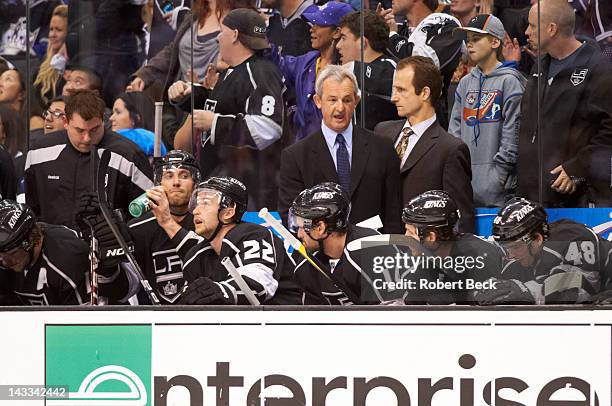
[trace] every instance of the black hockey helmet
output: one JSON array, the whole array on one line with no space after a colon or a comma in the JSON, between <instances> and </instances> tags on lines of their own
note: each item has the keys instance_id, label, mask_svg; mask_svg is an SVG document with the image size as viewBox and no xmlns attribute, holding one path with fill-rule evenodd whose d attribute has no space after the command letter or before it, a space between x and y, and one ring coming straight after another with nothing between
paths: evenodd
<instances>
[{"instance_id":1,"label":"black hockey helmet","mask_svg":"<svg viewBox=\"0 0 612 406\"><path fill-rule=\"evenodd\" d=\"M304 230L308 233L315 224L319 221L324 221L327 226L327 231L332 232L343 232L348 228L351 205L348 198L340 185L332 182L325 182L305 190L303 190L293 202L290 211L290 216L293 220L296 216L304 219ZM296 223L291 219L292 226Z\"/></svg>"},{"instance_id":2,"label":"black hockey helmet","mask_svg":"<svg viewBox=\"0 0 612 406\"><path fill-rule=\"evenodd\" d=\"M418 230L420 238L424 238L427 232L433 231L438 233L440 239L449 239L453 233L454 228L460 217L456 203L447 192L440 190L433 190L422 193L410 200L408 204L403 210L402 215L402 219L404 223L414 225Z\"/></svg>"},{"instance_id":3,"label":"black hockey helmet","mask_svg":"<svg viewBox=\"0 0 612 406\"><path fill-rule=\"evenodd\" d=\"M211 177L204 181L198 184L197 188L194 191L189 206L190 211L193 211L198 204L197 200L200 192L207 191L215 191L219 193L220 200L219 201L220 210L226 208L230 207L235 204L235 215L232 221L239 223L242 217L247 208L248 202L248 195L246 187L241 181L231 177L225 176L223 177Z\"/></svg>"},{"instance_id":4,"label":"black hockey helmet","mask_svg":"<svg viewBox=\"0 0 612 406\"><path fill-rule=\"evenodd\" d=\"M199 164L191 153L180 150L171 150L166 156L154 159L154 183L158 186L161 182L164 171L171 169L186 169L190 171L195 185L197 185L201 180Z\"/></svg>"},{"instance_id":5,"label":"black hockey helmet","mask_svg":"<svg viewBox=\"0 0 612 406\"><path fill-rule=\"evenodd\" d=\"M31 248L28 238L36 223L35 215L29 207L11 200L5 199L0 202L0 252L6 252L18 247L23 249L29 252Z\"/></svg>"},{"instance_id":6,"label":"black hockey helmet","mask_svg":"<svg viewBox=\"0 0 612 406\"><path fill-rule=\"evenodd\" d=\"M548 236L548 229L547 214L543 208L538 203L519 197L515 197L506 203L506 204L498 213L493 222L492 234L495 241L502 242L509 242L521 240L527 242L531 241L533 234L537 232L542 234L545 240Z\"/></svg>"}]
</instances>

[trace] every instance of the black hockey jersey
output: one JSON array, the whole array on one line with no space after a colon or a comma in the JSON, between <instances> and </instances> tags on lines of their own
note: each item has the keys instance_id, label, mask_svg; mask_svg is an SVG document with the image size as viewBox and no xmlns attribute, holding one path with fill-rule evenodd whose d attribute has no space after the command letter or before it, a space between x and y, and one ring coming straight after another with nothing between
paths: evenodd
<instances>
[{"instance_id":1,"label":"black hockey jersey","mask_svg":"<svg viewBox=\"0 0 612 406\"><path fill-rule=\"evenodd\" d=\"M388 49L389 53L399 59L405 58L409 56L423 56L430 57L441 71L443 77L446 90L461 57L462 41L453 36L453 30L461 25L459 21L454 17L448 14L440 13L433 13L428 16L417 25L407 38L401 35L391 35Z\"/></svg>"},{"instance_id":2,"label":"black hockey jersey","mask_svg":"<svg viewBox=\"0 0 612 406\"><path fill-rule=\"evenodd\" d=\"M392 86L396 67L396 61L386 56L381 56L370 63L364 64L358 61L350 62L350 68L354 73L360 86L361 94L361 99L356 111L356 122L361 126L371 130L380 122L399 119L395 105L391 101ZM365 107L365 125L361 124L361 109ZM365 87L361 82L362 75L361 70L365 65Z\"/></svg>"},{"instance_id":3,"label":"black hockey jersey","mask_svg":"<svg viewBox=\"0 0 612 406\"><path fill-rule=\"evenodd\" d=\"M450 83L461 57L463 41L453 37L453 30L462 25L455 17L444 13L433 13L421 21L411 32L409 38L401 35L391 35L387 51L396 58L401 59L411 56L424 56L432 59L443 75L443 88L442 95L436 107L438 119L443 127L447 128L447 96Z\"/></svg>"},{"instance_id":4,"label":"black hockey jersey","mask_svg":"<svg viewBox=\"0 0 612 406\"><path fill-rule=\"evenodd\" d=\"M482 239L470 233L460 234L457 240L452 241L452 246L447 256L436 256L432 254L423 255L416 259L419 265L415 268L415 272L409 275L411 280L415 281L414 288L409 290L405 300L405 304L473 304L472 294L476 289L475 282L482 282L492 278L498 278L501 274L503 259L503 253L497 246ZM424 285L426 281L430 285ZM445 285L437 284L439 282Z\"/></svg>"},{"instance_id":5,"label":"black hockey jersey","mask_svg":"<svg viewBox=\"0 0 612 406\"><path fill-rule=\"evenodd\" d=\"M549 238L544 242L543 249L536 263L531 269L522 267L515 259L510 261L503 267L501 278L506 279L514 279L523 283L533 297L536 304L581 303L588 302L594 294L599 292L602 280L602 275L606 275L606 267L612 266L609 259L611 243L597 235L594 231L583 225L569 220L561 220L550 224Z\"/></svg>"},{"instance_id":6,"label":"black hockey jersey","mask_svg":"<svg viewBox=\"0 0 612 406\"><path fill-rule=\"evenodd\" d=\"M397 252L395 246L388 246L376 249L365 249L349 251L347 247L349 243L364 237L379 235L377 231L371 229L350 225L347 234L344 252L339 260L334 260L319 251L311 254L331 271L360 302L359 304L378 304L401 297L405 291L388 290L382 287L381 283L385 280L384 273L374 270L375 257L394 257ZM305 259L295 251L292 256L295 263L294 279L303 291L302 298L302 304L309 305L351 305L356 304L329 279L318 271Z\"/></svg>"},{"instance_id":7,"label":"black hockey jersey","mask_svg":"<svg viewBox=\"0 0 612 406\"><path fill-rule=\"evenodd\" d=\"M182 266L183 264L173 244L165 232L158 224L152 212L148 212L141 217L130 221L128 225L135 247L134 255L150 284L156 293L162 304L175 304L180 296L184 283ZM188 231L194 231L193 216L189 212L179 224L184 229ZM146 303L147 299L139 297L139 303Z\"/></svg>"},{"instance_id":8,"label":"black hockey jersey","mask_svg":"<svg viewBox=\"0 0 612 406\"><path fill-rule=\"evenodd\" d=\"M209 91L200 86L194 87L195 108L216 112L211 130L202 134L200 143L194 150L198 156L203 177L214 176L230 176L242 181L250 192L249 210L256 210L266 207L272 209L277 207L278 184L276 180L280 163L280 145L276 142L281 138L284 112L283 97L284 86L281 73L273 63L255 54L241 64L227 70L221 77L213 90ZM181 106L185 111L190 111L190 103L188 98Z\"/></svg>"},{"instance_id":9,"label":"black hockey jersey","mask_svg":"<svg viewBox=\"0 0 612 406\"><path fill-rule=\"evenodd\" d=\"M268 229L262 226L250 223L239 223L226 234L222 242L220 255L217 255L208 242L195 234L184 229L180 230L172 240L183 262L183 274L187 283L192 282L199 277L207 277L228 287L234 296L235 304L249 304L237 284L221 263L222 259L228 257L262 304L299 304L299 290L291 279L292 264L284 248L283 242Z\"/></svg>"},{"instance_id":10,"label":"black hockey jersey","mask_svg":"<svg viewBox=\"0 0 612 406\"><path fill-rule=\"evenodd\" d=\"M0 289L0 297L5 292L12 292L19 302L13 304L36 305L77 305L89 303L86 285L87 276L90 270L89 249L86 243L77 236L75 232L65 227L38 223L42 228L44 237L41 254L35 263L30 267L19 273L9 270L0 270L0 278L2 285Z\"/></svg>"},{"instance_id":11,"label":"black hockey jersey","mask_svg":"<svg viewBox=\"0 0 612 406\"><path fill-rule=\"evenodd\" d=\"M269 41L282 48L283 55L300 56L312 50L310 39L310 26L308 22L302 18L302 12L312 4L312 0L308 0L303 2L293 14L286 19L279 14L273 14L268 21L268 29L267 33Z\"/></svg>"}]
</instances>

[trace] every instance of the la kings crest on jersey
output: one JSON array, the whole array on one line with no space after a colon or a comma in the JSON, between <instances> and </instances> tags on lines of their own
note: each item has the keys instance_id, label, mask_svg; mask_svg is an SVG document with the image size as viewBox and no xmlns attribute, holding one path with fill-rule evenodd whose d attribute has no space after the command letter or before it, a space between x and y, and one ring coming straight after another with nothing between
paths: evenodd
<instances>
[{"instance_id":1,"label":"la kings crest on jersey","mask_svg":"<svg viewBox=\"0 0 612 406\"><path fill-rule=\"evenodd\" d=\"M158 294L170 303L174 303L180 295L180 291L183 285L183 281L182 262L175 249L169 249L167 250L161 250L152 252L152 257L155 276L155 284Z\"/></svg>"},{"instance_id":2,"label":"la kings crest on jersey","mask_svg":"<svg viewBox=\"0 0 612 406\"><path fill-rule=\"evenodd\" d=\"M149 212L140 218L130 221L129 229L135 243L135 256L137 261L142 268L148 280L164 303L171 304L176 303L181 294L184 283L183 270L183 263L174 246L163 229L158 224L153 214ZM179 224L186 230L194 230L193 217L189 212Z\"/></svg>"}]
</instances>

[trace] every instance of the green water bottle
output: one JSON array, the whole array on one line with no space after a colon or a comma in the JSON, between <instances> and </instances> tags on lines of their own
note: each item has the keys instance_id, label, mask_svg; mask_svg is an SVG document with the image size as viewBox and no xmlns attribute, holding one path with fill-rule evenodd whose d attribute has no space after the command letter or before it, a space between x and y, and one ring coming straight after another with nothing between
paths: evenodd
<instances>
[{"instance_id":1,"label":"green water bottle","mask_svg":"<svg viewBox=\"0 0 612 406\"><path fill-rule=\"evenodd\" d=\"M132 216L136 218L141 216L145 213L151 209L149 203L149 201L146 192L136 198L129 204L128 208L129 212Z\"/></svg>"}]
</instances>

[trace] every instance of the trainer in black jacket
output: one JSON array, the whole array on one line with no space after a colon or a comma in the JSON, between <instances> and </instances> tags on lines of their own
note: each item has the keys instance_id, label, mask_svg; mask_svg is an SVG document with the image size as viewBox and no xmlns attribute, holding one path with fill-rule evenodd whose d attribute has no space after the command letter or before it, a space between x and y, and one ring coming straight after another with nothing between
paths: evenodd
<instances>
[{"instance_id":1,"label":"trainer in black jacket","mask_svg":"<svg viewBox=\"0 0 612 406\"><path fill-rule=\"evenodd\" d=\"M113 132L101 128L104 109L104 104L92 91L80 91L69 98L66 106L67 130L55 132L34 140L27 155L25 168L26 202L33 210L39 220L53 224L60 224L76 229L75 210L78 200L82 193L92 191L89 144L97 141L98 155L106 149L111 150L111 157L106 176L106 191L109 203L113 209L119 209L126 213L130 202L152 186L152 170L144 154L135 143ZM90 117L94 109L96 117ZM80 127L88 127L87 131ZM82 135L89 132L89 136Z\"/></svg>"}]
</instances>

